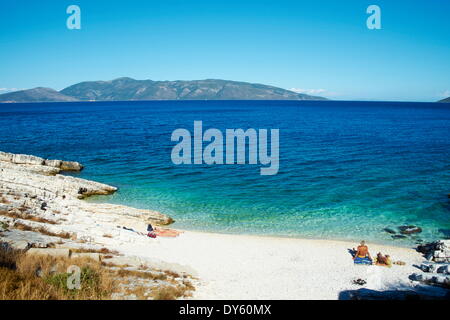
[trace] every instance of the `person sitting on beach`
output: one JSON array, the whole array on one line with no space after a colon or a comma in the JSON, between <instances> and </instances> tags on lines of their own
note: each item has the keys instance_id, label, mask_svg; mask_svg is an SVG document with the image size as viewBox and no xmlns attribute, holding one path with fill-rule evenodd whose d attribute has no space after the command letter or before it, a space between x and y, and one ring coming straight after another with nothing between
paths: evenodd
<instances>
[{"instance_id":1,"label":"person sitting on beach","mask_svg":"<svg viewBox=\"0 0 450 320\"><path fill-rule=\"evenodd\" d=\"M385 255L385 256L380 253L382 252L380 252L377 254L376 265L380 266L384 266L391 267L392 265L392 263L389 255Z\"/></svg>"},{"instance_id":2,"label":"person sitting on beach","mask_svg":"<svg viewBox=\"0 0 450 320\"><path fill-rule=\"evenodd\" d=\"M363 240L357 248L356 252L353 258L353 259L355 262L356 263L367 264L371 264L372 262L372 258L369 252L369 250L364 240Z\"/></svg>"},{"instance_id":3,"label":"person sitting on beach","mask_svg":"<svg viewBox=\"0 0 450 320\"><path fill-rule=\"evenodd\" d=\"M147 236L151 238L156 238L157 236L157 235L152 225L150 224L148 224L147 229Z\"/></svg>"}]
</instances>

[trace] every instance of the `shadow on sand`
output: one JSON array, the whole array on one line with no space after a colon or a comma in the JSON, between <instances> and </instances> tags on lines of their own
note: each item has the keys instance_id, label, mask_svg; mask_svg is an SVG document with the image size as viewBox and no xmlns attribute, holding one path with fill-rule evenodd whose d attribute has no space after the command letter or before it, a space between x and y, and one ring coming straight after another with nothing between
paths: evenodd
<instances>
[{"instance_id":1,"label":"shadow on sand","mask_svg":"<svg viewBox=\"0 0 450 320\"><path fill-rule=\"evenodd\" d=\"M380 291L363 288L355 290L346 290L339 293L339 300L450 300L450 290L428 286L421 286L413 289L409 288L399 288Z\"/></svg>"}]
</instances>

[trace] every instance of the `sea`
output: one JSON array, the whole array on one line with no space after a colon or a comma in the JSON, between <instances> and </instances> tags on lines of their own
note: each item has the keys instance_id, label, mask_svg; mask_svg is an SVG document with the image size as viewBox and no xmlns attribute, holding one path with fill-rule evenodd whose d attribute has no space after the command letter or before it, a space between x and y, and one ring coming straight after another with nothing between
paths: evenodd
<instances>
[{"instance_id":1,"label":"sea","mask_svg":"<svg viewBox=\"0 0 450 320\"><path fill-rule=\"evenodd\" d=\"M86 201L124 204L139 208L156 210L171 216L176 220L174 227L197 231L320 239L361 240L404 246L450 237L450 104L398 102L318 101L128 101L119 102L23 103L0 104L0 151L38 155L45 158L79 161L86 167L83 171L72 175L117 186L118 192L109 196L95 196ZM174 164L170 155L177 142L170 140L174 130L181 128L193 133L195 121L202 121L203 129L215 128L225 133L227 129L279 129L279 170L277 175L260 175L261 164ZM419 226L423 232L410 235L402 235L398 228L406 225Z\"/></svg>"}]
</instances>

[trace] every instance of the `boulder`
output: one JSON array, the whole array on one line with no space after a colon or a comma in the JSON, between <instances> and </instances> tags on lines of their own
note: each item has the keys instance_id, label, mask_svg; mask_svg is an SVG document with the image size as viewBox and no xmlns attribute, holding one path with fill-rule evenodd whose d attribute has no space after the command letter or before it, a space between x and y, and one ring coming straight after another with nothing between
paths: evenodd
<instances>
[{"instance_id":1,"label":"boulder","mask_svg":"<svg viewBox=\"0 0 450 320\"><path fill-rule=\"evenodd\" d=\"M36 248L47 248L49 245L49 243L44 241L34 241L31 243L31 247Z\"/></svg>"},{"instance_id":2,"label":"boulder","mask_svg":"<svg viewBox=\"0 0 450 320\"><path fill-rule=\"evenodd\" d=\"M423 263L420 266L420 268L423 272L430 273L450 274L450 264L443 264L445 265L434 263Z\"/></svg>"},{"instance_id":3,"label":"boulder","mask_svg":"<svg viewBox=\"0 0 450 320\"><path fill-rule=\"evenodd\" d=\"M411 276L411 280L416 281L423 282L428 284L449 285L450 285L450 276L445 274L429 273L423 273L421 274L415 273Z\"/></svg>"},{"instance_id":4,"label":"boulder","mask_svg":"<svg viewBox=\"0 0 450 320\"><path fill-rule=\"evenodd\" d=\"M388 233L392 234L396 234L396 231L390 228L384 228L383 230Z\"/></svg>"},{"instance_id":5,"label":"boulder","mask_svg":"<svg viewBox=\"0 0 450 320\"><path fill-rule=\"evenodd\" d=\"M436 272L438 273L447 274L445 275L450 275L450 265L448 264L442 266L438 266Z\"/></svg>"},{"instance_id":6,"label":"boulder","mask_svg":"<svg viewBox=\"0 0 450 320\"><path fill-rule=\"evenodd\" d=\"M84 168L83 167L80 163L76 162L66 161L62 161L60 167L61 170L66 171L80 171Z\"/></svg>"},{"instance_id":7,"label":"boulder","mask_svg":"<svg viewBox=\"0 0 450 320\"><path fill-rule=\"evenodd\" d=\"M27 241L23 240L19 240L17 241L12 241L8 243L9 247L16 250L24 250L28 249L30 245L29 244Z\"/></svg>"},{"instance_id":8,"label":"boulder","mask_svg":"<svg viewBox=\"0 0 450 320\"><path fill-rule=\"evenodd\" d=\"M67 224L63 221L69 222L74 215L78 213L92 215L101 214L112 222L118 221L137 230L142 224L165 225L175 222L172 218L159 212L150 210L143 210L120 205L84 202L78 200L93 195L108 195L118 191L116 187L67 175L59 174L62 168L68 170L82 170L82 165L77 162L73 162L57 160L47 160L37 157L0 152L0 191L8 195L9 204L0 204L1 209L9 210L25 204L32 209L30 213L54 220L53 213L64 213L65 218L61 217L62 224ZM0 222L10 223L11 221L1 220L8 217L0 216ZM12 161L21 162L20 165ZM14 198L20 198L17 202ZM26 239L31 243L31 239Z\"/></svg>"},{"instance_id":9,"label":"boulder","mask_svg":"<svg viewBox=\"0 0 450 320\"><path fill-rule=\"evenodd\" d=\"M23 168L33 171L40 172L46 174L54 174L59 173L60 170L67 171L81 171L83 167L80 163L71 161L54 160L44 159L43 158L31 155L19 154L15 154L3 152L0 152L0 162L18 165L24 166Z\"/></svg>"},{"instance_id":10,"label":"boulder","mask_svg":"<svg viewBox=\"0 0 450 320\"><path fill-rule=\"evenodd\" d=\"M100 261L100 254L98 253L72 253L71 258L87 258L91 259L95 261Z\"/></svg>"},{"instance_id":11,"label":"boulder","mask_svg":"<svg viewBox=\"0 0 450 320\"><path fill-rule=\"evenodd\" d=\"M450 276L446 275L435 275L432 281L437 284L446 286L450 286Z\"/></svg>"},{"instance_id":12,"label":"boulder","mask_svg":"<svg viewBox=\"0 0 450 320\"><path fill-rule=\"evenodd\" d=\"M420 269L424 272L434 272L435 270L436 269L434 264L426 264L424 263L420 265Z\"/></svg>"},{"instance_id":13,"label":"boulder","mask_svg":"<svg viewBox=\"0 0 450 320\"><path fill-rule=\"evenodd\" d=\"M68 249L62 249L48 248L44 249L38 248L32 248L27 251L27 254L32 255L45 255L55 257L62 257L69 258L70 256L70 250Z\"/></svg>"},{"instance_id":14,"label":"boulder","mask_svg":"<svg viewBox=\"0 0 450 320\"><path fill-rule=\"evenodd\" d=\"M47 166L53 167L56 168L61 168L62 162L64 161L58 160L50 160L46 159L44 164Z\"/></svg>"},{"instance_id":15,"label":"boulder","mask_svg":"<svg viewBox=\"0 0 450 320\"><path fill-rule=\"evenodd\" d=\"M449 246L450 244L448 240L439 240L434 242L421 245L417 246L417 251L422 252L427 260L442 263L446 262L450 262L450 250Z\"/></svg>"},{"instance_id":16,"label":"boulder","mask_svg":"<svg viewBox=\"0 0 450 320\"><path fill-rule=\"evenodd\" d=\"M419 227L413 225L410 225L406 226L401 226L397 228L399 229L401 234L409 235L410 234L421 233L422 231L423 230Z\"/></svg>"},{"instance_id":17,"label":"boulder","mask_svg":"<svg viewBox=\"0 0 450 320\"><path fill-rule=\"evenodd\" d=\"M18 164L39 165L44 165L45 160L42 158L36 156L21 154L14 154L2 152L0 152L0 161L10 162L13 163Z\"/></svg>"}]
</instances>

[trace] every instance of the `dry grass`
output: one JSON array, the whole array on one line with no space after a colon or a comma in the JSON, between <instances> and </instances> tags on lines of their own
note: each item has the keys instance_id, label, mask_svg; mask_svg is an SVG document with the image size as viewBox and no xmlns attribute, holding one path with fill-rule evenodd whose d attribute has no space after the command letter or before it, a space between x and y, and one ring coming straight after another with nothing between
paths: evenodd
<instances>
[{"instance_id":1,"label":"dry grass","mask_svg":"<svg viewBox=\"0 0 450 320\"><path fill-rule=\"evenodd\" d=\"M155 300L175 300L181 297L187 297L191 295L191 290L186 286L182 284L177 284L179 285L170 286L170 285L158 287L152 290L151 294L149 295Z\"/></svg>"},{"instance_id":2,"label":"dry grass","mask_svg":"<svg viewBox=\"0 0 450 320\"><path fill-rule=\"evenodd\" d=\"M136 295L137 299L140 300L147 300L151 291L150 292L149 288L142 286L137 286L133 288L126 288L125 291L126 294L129 295L133 294Z\"/></svg>"},{"instance_id":3,"label":"dry grass","mask_svg":"<svg viewBox=\"0 0 450 320\"><path fill-rule=\"evenodd\" d=\"M120 281L123 287L122 292L128 295L134 294L138 300L146 300L150 299L159 300L175 300L182 297L190 297L195 289L192 284L188 281L176 282L173 284L167 283L151 286L148 285L148 283L141 281L141 278L128 278Z\"/></svg>"},{"instance_id":4,"label":"dry grass","mask_svg":"<svg viewBox=\"0 0 450 320\"><path fill-rule=\"evenodd\" d=\"M71 238L71 234L67 232L54 233L44 227L32 227L19 222L16 222L13 227L16 229L24 231L31 231L40 233L44 235L62 238L65 239L69 239Z\"/></svg>"},{"instance_id":5,"label":"dry grass","mask_svg":"<svg viewBox=\"0 0 450 320\"><path fill-rule=\"evenodd\" d=\"M71 252L84 253L96 253L108 255L119 255L121 254L117 251L108 249L108 248L95 249L89 248L76 248L71 250L73 251Z\"/></svg>"},{"instance_id":6,"label":"dry grass","mask_svg":"<svg viewBox=\"0 0 450 320\"><path fill-rule=\"evenodd\" d=\"M116 271L117 276L122 277L134 277L142 279L155 280L167 280L168 276L164 273L145 272L132 270L124 269L120 269Z\"/></svg>"},{"instance_id":7,"label":"dry grass","mask_svg":"<svg viewBox=\"0 0 450 320\"><path fill-rule=\"evenodd\" d=\"M139 299L145 299L152 298L156 300L174 300L183 297L190 297L195 288L190 281L185 279L181 281L173 279L176 278L180 278L180 275L171 271L167 271L146 272L122 269L116 271L117 276L124 278L132 278L158 281L164 281L167 283L160 286L149 288L143 285L135 285L132 289L128 288L126 290L126 294L134 294Z\"/></svg>"},{"instance_id":8,"label":"dry grass","mask_svg":"<svg viewBox=\"0 0 450 320\"><path fill-rule=\"evenodd\" d=\"M168 270L167 270L163 272L165 273L165 274L170 277L175 278L180 278L180 275L178 273Z\"/></svg>"},{"instance_id":9,"label":"dry grass","mask_svg":"<svg viewBox=\"0 0 450 320\"><path fill-rule=\"evenodd\" d=\"M16 262L21 252L16 250L8 250L4 245L6 244L0 243L0 268L4 268L15 269L16 267Z\"/></svg>"},{"instance_id":10,"label":"dry grass","mask_svg":"<svg viewBox=\"0 0 450 320\"><path fill-rule=\"evenodd\" d=\"M0 221L0 226L2 229L6 229L6 231L9 227L9 224L4 222Z\"/></svg>"},{"instance_id":11,"label":"dry grass","mask_svg":"<svg viewBox=\"0 0 450 320\"><path fill-rule=\"evenodd\" d=\"M108 299L115 288L115 283L109 270L102 268L99 263L85 258L81 259L74 259L37 256L35 255L30 256L13 250L5 250L3 247L0 252L0 300L67 300ZM67 289L67 279L69 275L67 268L72 265L81 267L81 289L76 289Z\"/></svg>"},{"instance_id":12,"label":"dry grass","mask_svg":"<svg viewBox=\"0 0 450 320\"><path fill-rule=\"evenodd\" d=\"M21 222L16 222L13 227L16 229L23 231L33 231L33 228L27 225L20 223Z\"/></svg>"},{"instance_id":13,"label":"dry grass","mask_svg":"<svg viewBox=\"0 0 450 320\"><path fill-rule=\"evenodd\" d=\"M104 234L103 237L108 238L113 238L113 236L109 234Z\"/></svg>"},{"instance_id":14,"label":"dry grass","mask_svg":"<svg viewBox=\"0 0 450 320\"><path fill-rule=\"evenodd\" d=\"M50 224L54 225L58 223L57 222L52 220L50 220L40 217L35 216L30 214L26 214L21 211L24 209L22 208L17 209L23 213L19 214L15 212L7 211L0 211L0 215L7 216L16 219L20 219L32 221L42 223Z\"/></svg>"},{"instance_id":15,"label":"dry grass","mask_svg":"<svg viewBox=\"0 0 450 320\"><path fill-rule=\"evenodd\" d=\"M183 280L182 282L185 287L187 291L195 291L195 287L194 286L191 282L187 280Z\"/></svg>"},{"instance_id":16,"label":"dry grass","mask_svg":"<svg viewBox=\"0 0 450 320\"><path fill-rule=\"evenodd\" d=\"M0 245L0 300L92 300L110 299L113 292L121 292L128 295L133 294L139 299L173 300L182 297L189 297L195 289L189 280L174 280L174 277L180 278L179 274L168 271L158 271L148 272L120 269L116 270L104 267L104 264L87 258L75 258L55 257L36 255L28 255L21 251L8 249ZM81 270L81 289L68 289L67 280L70 275L67 271L69 266L78 266ZM166 282L158 286L148 286L148 280L158 280ZM120 287L118 283L134 283L133 287Z\"/></svg>"},{"instance_id":17,"label":"dry grass","mask_svg":"<svg viewBox=\"0 0 450 320\"><path fill-rule=\"evenodd\" d=\"M3 197L0 198L0 203L6 204L10 204L11 203L8 199L3 196Z\"/></svg>"}]
</instances>

